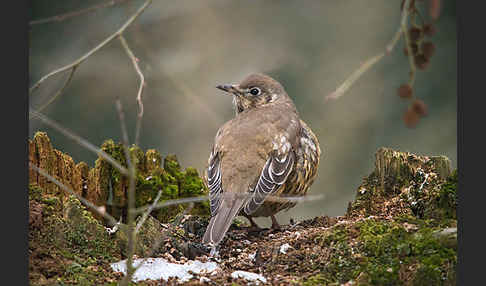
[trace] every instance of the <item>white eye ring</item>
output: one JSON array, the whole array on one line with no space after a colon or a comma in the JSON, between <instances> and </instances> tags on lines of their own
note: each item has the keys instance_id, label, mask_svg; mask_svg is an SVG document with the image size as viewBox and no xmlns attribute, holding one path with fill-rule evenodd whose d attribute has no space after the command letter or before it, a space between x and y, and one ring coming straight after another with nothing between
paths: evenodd
<instances>
[{"instance_id":1,"label":"white eye ring","mask_svg":"<svg viewBox=\"0 0 486 286\"><path fill-rule=\"evenodd\" d=\"M260 93L261 95L261 91L260 88L256 87L252 87L251 89L250 87L249 93L255 96L259 95Z\"/></svg>"}]
</instances>

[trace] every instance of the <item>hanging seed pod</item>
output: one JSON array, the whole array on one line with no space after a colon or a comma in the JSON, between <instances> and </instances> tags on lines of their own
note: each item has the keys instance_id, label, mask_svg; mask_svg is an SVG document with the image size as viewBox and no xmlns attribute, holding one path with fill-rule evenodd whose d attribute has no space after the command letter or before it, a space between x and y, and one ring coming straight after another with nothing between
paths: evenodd
<instances>
[{"instance_id":1,"label":"hanging seed pod","mask_svg":"<svg viewBox=\"0 0 486 286\"><path fill-rule=\"evenodd\" d=\"M425 58L430 59L433 55L435 52L435 45L431 42L424 42L422 45L421 50L422 48L422 53L424 54Z\"/></svg>"},{"instance_id":2,"label":"hanging seed pod","mask_svg":"<svg viewBox=\"0 0 486 286\"><path fill-rule=\"evenodd\" d=\"M422 30L420 28L416 27L411 27L408 32L409 34L409 38L412 43L415 43L421 39L422 35Z\"/></svg>"},{"instance_id":3,"label":"hanging seed pod","mask_svg":"<svg viewBox=\"0 0 486 286\"><path fill-rule=\"evenodd\" d=\"M412 110L420 116L427 116L428 112L428 108L426 104L421 100L419 99L415 99L412 104L411 107Z\"/></svg>"},{"instance_id":4,"label":"hanging seed pod","mask_svg":"<svg viewBox=\"0 0 486 286\"><path fill-rule=\"evenodd\" d=\"M419 54L414 57L414 59L415 65L421 70L425 70L428 66L430 62L429 59L424 56L424 54Z\"/></svg>"},{"instance_id":5,"label":"hanging seed pod","mask_svg":"<svg viewBox=\"0 0 486 286\"><path fill-rule=\"evenodd\" d=\"M397 92L398 96L402 98L411 98L413 94L413 91L410 85L408 84L403 84L398 88Z\"/></svg>"},{"instance_id":6,"label":"hanging seed pod","mask_svg":"<svg viewBox=\"0 0 486 286\"><path fill-rule=\"evenodd\" d=\"M431 23L428 23L423 26L423 31L426 36L431 37L436 34L437 30L435 26Z\"/></svg>"},{"instance_id":7,"label":"hanging seed pod","mask_svg":"<svg viewBox=\"0 0 486 286\"><path fill-rule=\"evenodd\" d=\"M402 119L407 127L410 128L414 128L418 123L420 119L420 115L413 110L412 108L408 108L404 113L402 117Z\"/></svg>"},{"instance_id":8,"label":"hanging seed pod","mask_svg":"<svg viewBox=\"0 0 486 286\"><path fill-rule=\"evenodd\" d=\"M440 14L441 7L441 3L440 0L429 0L429 8L428 10L430 18L434 20L437 20Z\"/></svg>"}]
</instances>

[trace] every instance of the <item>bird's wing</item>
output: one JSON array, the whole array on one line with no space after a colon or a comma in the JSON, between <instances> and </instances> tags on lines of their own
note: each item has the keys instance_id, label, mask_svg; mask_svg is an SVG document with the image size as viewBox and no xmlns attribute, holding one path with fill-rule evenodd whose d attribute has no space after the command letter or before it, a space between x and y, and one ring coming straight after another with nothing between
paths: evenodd
<instances>
[{"instance_id":1,"label":"bird's wing","mask_svg":"<svg viewBox=\"0 0 486 286\"><path fill-rule=\"evenodd\" d=\"M209 161L209 165L207 171L208 179L208 183L210 202L210 206L211 216L213 216L217 213L221 203L222 186L221 181L221 174L219 153L213 150L210 155Z\"/></svg>"},{"instance_id":2,"label":"bird's wing","mask_svg":"<svg viewBox=\"0 0 486 286\"><path fill-rule=\"evenodd\" d=\"M263 203L267 196L271 194L278 189L278 187L284 184L294 165L295 155L293 151L289 149L289 152L279 155L278 155L276 151L271 153L267 161L266 162L254 189L250 190L251 196L245 205L244 208L245 213L249 215L256 211L261 204Z\"/></svg>"}]
</instances>

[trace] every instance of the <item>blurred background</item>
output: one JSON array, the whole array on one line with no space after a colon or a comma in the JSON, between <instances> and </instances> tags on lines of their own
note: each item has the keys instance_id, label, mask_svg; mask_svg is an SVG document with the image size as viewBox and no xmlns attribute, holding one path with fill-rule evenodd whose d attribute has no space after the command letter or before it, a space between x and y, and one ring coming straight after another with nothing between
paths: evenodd
<instances>
[{"instance_id":1,"label":"blurred background","mask_svg":"<svg viewBox=\"0 0 486 286\"><path fill-rule=\"evenodd\" d=\"M145 112L142 124L140 143L142 149L155 148L164 155L175 153L183 167L193 166L203 173L217 129L235 115L230 98L214 87L219 84L238 82L250 73L263 71L280 81L294 101L301 116L318 136L323 153L317 179L308 194L325 194L324 200L302 203L277 217L281 223L287 224L290 217L299 220L322 215L343 215L361 182L374 169L374 153L382 146L424 155L444 155L450 158L453 168L457 167L456 112L457 108L456 21L455 1L443 0L441 14L436 23L437 33L430 39L437 47L428 69L417 73L414 91L428 106L429 114L413 129L406 128L401 118L409 103L397 96L397 88L408 81L408 60L403 51L403 38L399 41L393 53L381 61L362 77L340 99L325 102L324 97L333 91L365 60L383 51L397 30L400 19L400 0L282 1L195 1L185 0L173 1L157 0L124 32L128 44L139 60L147 84L143 96ZM136 99L139 80L131 62L117 39L87 59L79 68L65 93L41 112L98 146L108 137L121 142L121 131L115 104L116 97L120 97L126 114L130 140L134 143L137 108ZM62 21L30 26L29 35L29 80L31 86L44 75L71 62L90 50L120 27L145 1L131 0ZM105 2L100 0L33 0L30 19L35 20L82 9ZM85 161L92 167L97 156L36 119L29 123L30 137L38 130L47 131L55 147L71 155L76 162ZM39 109L63 84L68 72L48 80L29 98L31 107ZM259 219L259 223L270 225L270 219Z\"/></svg>"}]
</instances>

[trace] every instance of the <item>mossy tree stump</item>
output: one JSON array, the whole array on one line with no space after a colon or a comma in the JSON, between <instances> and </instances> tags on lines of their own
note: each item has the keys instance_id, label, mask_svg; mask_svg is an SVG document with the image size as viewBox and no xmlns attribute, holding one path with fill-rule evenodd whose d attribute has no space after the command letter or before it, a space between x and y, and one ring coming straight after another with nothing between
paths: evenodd
<instances>
[{"instance_id":1,"label":"mossy tree stump","mask_svg":"<svg viewBox=\"0 0 486 286\"><path fill-rule=\"evenodd\" d=\"M104 206L109 213L116 218L125 217L127 212L127 194L129 182L128 178L122 174L101 157L95 161L94 168L90 168L86 163L82 162L75 164L71 157L53 148L49 138L45 132L37 132L32 140L29 140L29 162L44 170L49 174L57 179L75 192L98 206ZM195 168L182 169L175 155L169 155L162 161L162 157L155 149L149 149L145 153L135 145L129 148L132 161L136 168L136 206L141 207L151 204L160 190L162 193L160 201L188 197L194 197L207 194L207 189ZM29 169L29 183L42 189L46 194L56 197L62 201L66 200L67 194L56 185L34 171ZM101 146L102 150L126 167L127 164L122 143L117 144L112 140L107 140ZM154 211L153 215L163 222L167 222L183 210L184 206L177 205ZM209 215L208 202L196 203L192 213ZM97 213L92 213L95 217L100 218Z\"/></svg>"}]
</instances>

